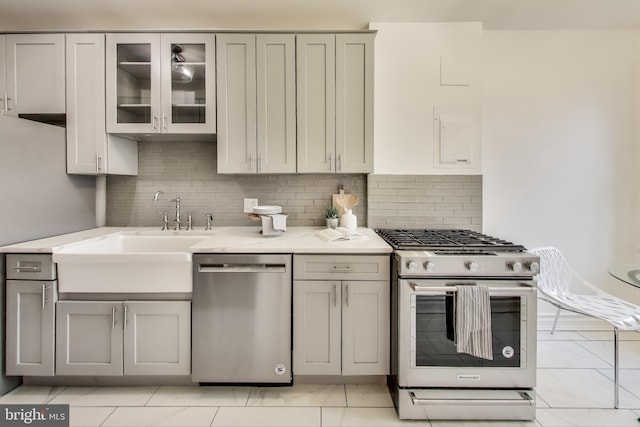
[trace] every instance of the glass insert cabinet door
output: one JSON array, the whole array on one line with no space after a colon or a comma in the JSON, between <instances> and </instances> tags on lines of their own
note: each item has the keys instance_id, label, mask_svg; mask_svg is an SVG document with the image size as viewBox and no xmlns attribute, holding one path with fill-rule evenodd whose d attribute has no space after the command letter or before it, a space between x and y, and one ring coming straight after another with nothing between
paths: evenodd
<instances>
[{"instance_id":1,"label":"glass insert cabinet door","mask_svg":"<svg viewBox=\"0 0 640 427\"><path fill-rule=\"evenodd\" d=\"M214 60L215 38L214 34L107 34L107 131L115 133L215 133L215 109L211 101L215 98L215 65Z\"/></svg>"},{"instance_id":2,"label":"glass insert cabinet door","mask_svg":"<svg viewBox=\"0 0 640 427\"><path fill-rule=\"evenodd\" d=\"M162 127L164 132L197 133L215 133L215 36L211 34L163 34L161 51L162 59L161 75L162 79L163 119Z\"/></svg>"}]
</instances>

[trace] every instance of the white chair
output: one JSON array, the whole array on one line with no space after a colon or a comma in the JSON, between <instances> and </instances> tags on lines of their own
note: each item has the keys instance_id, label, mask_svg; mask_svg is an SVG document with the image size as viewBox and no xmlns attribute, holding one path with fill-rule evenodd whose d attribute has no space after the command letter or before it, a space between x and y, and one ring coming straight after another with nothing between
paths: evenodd
<instances>
[{"instance_id":1,"label":"white chair","mask_svg":"<svg viewBox=\"0 0 640 427\"><path fill-rule=\"evenodd\" d=\"M537 285L540 297L558 308L551 332L554 333L560 310L562 309L607 321L613 326L614 336L614 408L618 409L619 401L618 330L636 331L640 329L640 307L603 291L585 280L578 273L573 270L559 250L553 247L543 247L528 250L540 257L540 272L537 277Z\"/></svg>"}]
</instances>

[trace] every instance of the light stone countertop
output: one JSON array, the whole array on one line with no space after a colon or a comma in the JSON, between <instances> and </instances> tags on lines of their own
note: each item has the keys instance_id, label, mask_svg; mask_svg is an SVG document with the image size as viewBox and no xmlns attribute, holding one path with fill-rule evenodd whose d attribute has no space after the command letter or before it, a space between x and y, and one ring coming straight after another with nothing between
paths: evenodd
<instances>
[{"instance_id":1,"label":"light stone countertop","mask_svg":"<svg viewBox=\"0 0 640 427\"><path fill-rule=\"evenodd\" d=\"M126 230L132 230L135 228L119 227L102 227L76 232L70 233L34 240L9 245L0 247L0 253L51 253L71 244L80 242L80 241L103 236Z\"/></svg>"},{"instance_id":2,"label":"light stone countertop","mask_svg":"<svg viewBox=\"0 0 640 427\"><path fill-rule=\"evenodd\" d=\"M358 228L358 232L367 236L368 239L333 242L326 242L315 235L314 231L323 229L320 227L289 227L282 235L265 237L260 234L260 227L248 226L244 227L214 227L211 231L197 230L189 231L181 230L179 235L203 235L203 240L190 247L189 251L195 253L277 253L312 254L386 254L392 252L392 248L371 229L365 228ZM85 240L122 232L154 232L154 235L164 235L158 228L130 227L103 227L9 245L0 247L0 253L53 253ZM174 231L168 229L167 236L171 236Z\"/></svg>"}]
</instances>

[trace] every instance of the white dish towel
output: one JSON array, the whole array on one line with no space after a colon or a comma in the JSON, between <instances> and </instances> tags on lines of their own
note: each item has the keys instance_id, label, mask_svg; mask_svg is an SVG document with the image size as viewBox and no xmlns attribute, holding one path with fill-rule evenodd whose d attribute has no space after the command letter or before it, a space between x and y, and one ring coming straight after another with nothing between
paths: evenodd
<instances>
[{"instance_id":1,"label":"white dish towel","mask_svg":"<svg viewBox=\"0 0 640 427\"><path fill-rule=\"evenodd\" d=\"M483 285L458 285L456 295L456 347L458 353L466 353L476 357L493 360L492 347L491 318L490 296L488 287Z\"/></svg>"}]
</instances>

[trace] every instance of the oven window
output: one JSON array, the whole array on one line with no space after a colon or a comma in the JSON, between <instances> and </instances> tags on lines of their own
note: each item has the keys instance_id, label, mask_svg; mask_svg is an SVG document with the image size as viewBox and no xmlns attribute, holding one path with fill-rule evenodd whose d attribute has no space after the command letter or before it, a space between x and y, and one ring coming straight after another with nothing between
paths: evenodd
<instances>
[{"instance_id":1,"label":"oven window","mask_svg":"<svg viewBox=\"0 0 640 427\"><path fill-rule=\"evenodd\" d=\"M480 358L456 351L455 340L455 322L454 305L455 295L434 295L430 296L416 295L415 306L415 333L415 366L478 367L520 367L521 349L521 301L519 296L513 297L491 296L491 313L493 360Z\"/></svg>"}]
</instances>

